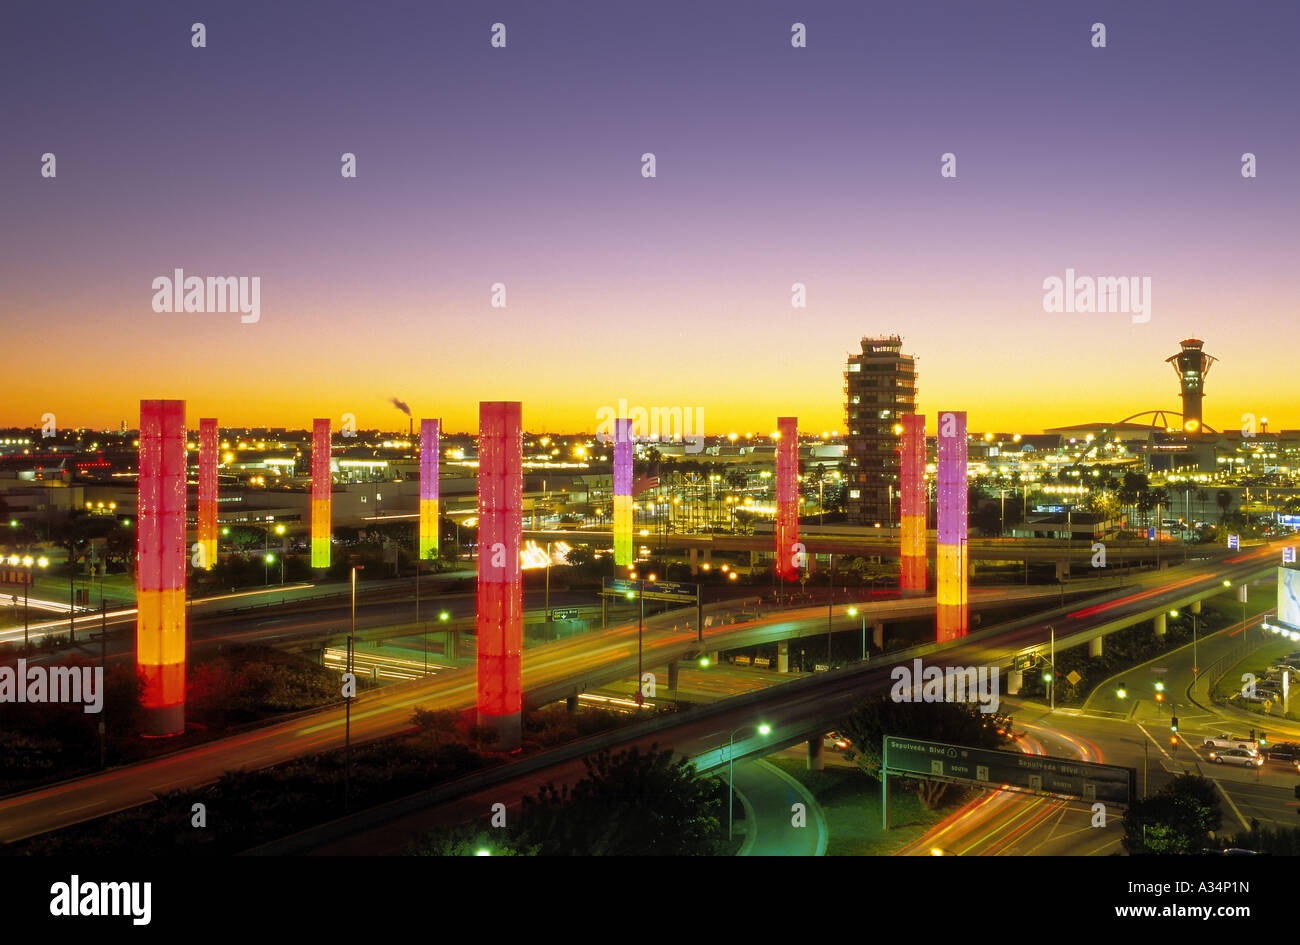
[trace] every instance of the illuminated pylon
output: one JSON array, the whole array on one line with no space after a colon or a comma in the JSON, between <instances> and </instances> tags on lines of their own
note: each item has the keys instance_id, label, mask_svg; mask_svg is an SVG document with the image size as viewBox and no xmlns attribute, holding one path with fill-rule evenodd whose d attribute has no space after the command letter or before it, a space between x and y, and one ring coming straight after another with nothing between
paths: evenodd
<instances>
[{"instance_id":1,"label":"illuminated pylon","mask_svg":"<svg viewBox=\"0 0 1300 945\"><path fill-rule=\"evenodd\" d=\"M137 510L137 670L144 677L142 733L153 737L185 732L186 641L185 602L187 462L184 401L170 400L141 400Z\"/></svg>"},{"instance_id":2,"label":"illuminated pylon","mask_svg":"<svg viewBox=\"0 0 1300 945\"><path fill-rule=\"evenodd\" d=\"M632 502L633 480L633 449L631 436L632 424L631 419L617 418L615 422L613 473L613 529L615 565L621 567L633 564L633 542L632 538L633 524Z\"/></svg>"},{"instance_id":3,"label":"illuminated pylon","mask_svg":"<svg viewBox=\"0 0 1300 945\"><path fill-rule=\"evenodd\" d=\"M966 412L941 412L938 419L937 464L938 509L936 577L937 609L936 616L938 641L943 642L965 636L968 631L967 563L968 517L968 500Z\"/></svg>"},{"instance_id":4,"label":"illuminated pylon","mask_svg":"<svg viewBox=\"0 0 1300 945\"><path fill-rule=\"evenodd\" d=\"M493 748L513 752L521 742L522 685L522 582L520 562L522 531L522 443L521 404L517 402L484 402L480 404L478 494L477 651L477 717L479 726L496 731Z\"/></svg>"},{"instance_id":5,"label":"illuminated pylon","mask_svg":"<svg viewBox=\"0 0 1300 945\"><path fill-rule=\"evenodd\" d=\"M313 422L313 432L311 452L311 568L329 568L331 561L331 496L332 490L331 467L331 442L330 419L317 417Z\"/></svg>"},{"instance_id":6,"label":"illuminated pylon","mask_svg":"<svg viewBox=\"0 0 1300 945\"><path fill-rule=\"evenodd\" d=\"M439 550L439 473L440 421L435 419L422 419L420 433L420 458L419 556L422 561L436 558Z\"/></svg>"},{"instance_id":7,"label":"illuminated pylon","mask_svg":"<svg viewBox=\"0 0 1300 945\"><path fill-rule=\"evenodd\" d=\"M901 526L900 589L925 591L927 584L927 494L925 478L926 454L924 415L908 414L901 417L902 430L900 456L900 522Z\"/></svg>"},{"instance_id":8,"label":"illuminated pylon","mask_svg":"<svg viewBox=\"0 0 1300 945\"><path fill-rule=\"evenodd\" d=\"M805 559L799 541L798 498L798 480L799 470L797 417L779 417L777 423L776 464L776 491L775 546L777 575L786 580L798 580Z\"/></svg>"},{"instance_id":9,"label":"illuminated pylon","mask_svg":"<svg viewBox=\"0 0 1300 945\"><path fill-rule=\"evenodd\" d=\"M218 421L214 418L200 419L198 461L197 506L197 539L203 550L202 568L209 570L216 566L218 558L218 482L219 444Z\"/></svg>"}]
</instances>

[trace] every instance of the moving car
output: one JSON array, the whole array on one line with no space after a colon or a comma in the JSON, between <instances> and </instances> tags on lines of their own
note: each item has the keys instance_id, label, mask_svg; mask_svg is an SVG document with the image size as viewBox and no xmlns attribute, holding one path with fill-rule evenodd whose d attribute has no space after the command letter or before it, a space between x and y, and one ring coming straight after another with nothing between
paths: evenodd
<instances>
[{"instance_id":1,"label":"moving car","mask_svg":"<svg viewBox=\"0 0 1300 945\"><path fill-rule=\"evenodd\" d=\"M1262 749L1262 754L1267 760L1283 762L1293 765L1300 761L1300 744L1293 742L1281 742Z\"/></svg>"},{"instance_id":2,"label":"moving car","mask_svg":"<svg viewBox=\"0 0 1300 945\"><path fill-rule=\"evenodd\" d=\"M851 747L851 741L847 738L836 732L832 732L825 735L823 739L824 748L830 749L836 751L844 751Z\"/></svg>"},{"instance_id":3,"label":"moving car","mask_svg":"<svg viewBox=\"0 0 1300 945\"><path fill-rule=\"evenodd\" d=\"M1254 740L1243 736L1227 734L1222 734L1215 736L1206 737L1203 742L1203 747L1221 749L1241 748L1255 754L1258 750L1258 743Z\"/></svg>"},{"instance_id":4,"label":"moving car","mask_svg":"<svg viewBox=\"0 0 1300 945\"><path fill-rule=\"evenodd\" d=\"M1209 752L1210 760L1220 764L1231 764L1257 768L1263 765L1264 759L1257 754L1244 748L1228 748Z\"/></svg>"}]
</instances>

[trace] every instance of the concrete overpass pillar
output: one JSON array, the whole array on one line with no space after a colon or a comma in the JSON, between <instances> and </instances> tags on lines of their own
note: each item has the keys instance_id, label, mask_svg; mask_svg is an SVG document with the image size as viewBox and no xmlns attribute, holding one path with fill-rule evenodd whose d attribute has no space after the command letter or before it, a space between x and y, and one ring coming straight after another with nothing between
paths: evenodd
<instances>
[{"instance_id":1,"label":"concrete overpass pillar","mask_svg":"<svg viewBox=\"0 0 1300 945\"><path fill-rule=\"evenodd\" d=\"M675 691L679 688L679 677L680 661L670 661L668 668L668 689Z\"/></svg>"},{"instance_id":2,"label":"concrete overpass pillar","mask_svg":"<svg viewBox=\"0 0 1300 945\"><path fill-rule=\"evenodd\" d=\"M447 631L444 650L450 659L455 660L459 658L459 631L452 629Z\"/></svg>"},{"instance_id":3,"label":"concrete overpass pillar","mask_svg":"<svg viewBox=\"0 0 1300 945\"><path fill-rule=\"evenodd\" d=\"M718 665L719 661L719 655L718 651L713 651L708 654L709 663L714 666Z\"/></svg>"},{"instance_id":4,"label":"concrete overpass pillar","mask_svg":"<svg viewBox=\"0 0 1300 945\"><path fill-rule=\"evenodd\" d=\"M699 574L698 561L698 549L693 547L689 549L689 557L690 571L693 576Z\"/></svg>"},{"instance_id":5,"label":"concrete overpass pillar","mask_svg":"<svg viewBox=\"0 0 1300 945\"><path fill-rule=\"evenodd\" d=\"M823 735L818 735L809 739L807 743L808 747L807 770L824 770L825 764Z\"/></svg>"},{"instance_id":6,"label":"concrete overpass pillar","mask_svg":"<svg viewBox=\"0 0 1300 945\"><path fill-rule=\"evenodd\" d=\"M1202 614L1202 600L1196 600L1191 604L1190 609L1193 614Z\"/></svg>"},{"instance_id":7,"label":"concrete overpass pillar","mask_svg":"<svg viewBox=\"0 0 1300 945\"><path fill-rule=\"evenodd\" d=\"M711 548L704 548L704 562L710 565L711 569Z\"/></svg>"},{"instance_id":8,"label":"concrete overpass pillar","mask_svg":"<svg viewBox=\"0 0 1300 945\"><path fill-rule=\"evenodd\" d=\"M566 698L566 707L569 713L572 714L576 713L578 706L578 695L576 694L571 695Z\"/></svg>"},{"instance_id":9,"label":"concrete overpass pillar","mask_svg":"<svg viewBox=\"0 0 1300 945\"><path fill-rule=\"evenodd\" d=\"M1023 685L1023 671L1013 669L1007 673L1007 691L1008 695L1018 695Z\"/></svg>"},{"instance_id":10,"label":"concrete overpass pillar","mask_svg":"<svg viewBox=\"0 0 1300 945\"><path fill-rule=\"evenodd\" d=\"M779 641L778 646L777 671L780 673L789 673L789 641Z\"/></svg>"},{"instance_id":11,"label":"concrete overpass pillar","mask_svg":"<svg viewBox=\"0 0 1300 945\"><path fill-rule=\"evenodd\" d=\"M873 645L878 649L883 650L884 625L883 622L876 622L873 629L872 636Z\"/></svg>"},{"instance_id":12,"label":"concrete overpass pillar","mask_svg":"<svg viewBox=\"0 0 1300 945\"><path fill-rule=\"evenodd\" d=\"M1103 637L1099 636L1089 641L1089 657L1101 657L1103 650Z\"/></svg>"},{"instance_id":13,"label":"concrete overpass pillar","mask_svg":"<svg viewBox=\"0 0 1300 945\"><path fill-rule=\"evenodd\" d=\"M1155 617L1155 635L1162 638L1167 632L1167 614L1163 611Z\"/></svg>"}]
</instances>

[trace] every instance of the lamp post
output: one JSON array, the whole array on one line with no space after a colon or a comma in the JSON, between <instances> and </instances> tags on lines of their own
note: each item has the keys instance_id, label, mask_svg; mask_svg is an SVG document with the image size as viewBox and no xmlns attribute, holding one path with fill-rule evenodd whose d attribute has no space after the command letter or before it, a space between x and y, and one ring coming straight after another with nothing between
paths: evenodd
<instances>
[{"instance_id":1,"label":"lamp post","mask_svg":"<svg viewBox=\"0 0 1300 945\"><path fill-rule=\"evenodd\" d=\"M729 764L728 785L728 840L732 840L733 830L734 784L734 734L751 726L749 725L742 725L731 731L729 739L728 760ZM767 736L772 728L764 722L755 726L758 735Z\"/></svg>"},{"instance_id":2,"label":"lamp post","mask_svg":"<svg viewBox=\"0 0 1300 945\"><path fill-rule=\"evenodd\" d=\"M644 587L645 581L641 579L634 573L631 578L636 581L636 592L629 591L627 595L629 599L635 594L639 601L638 638L638 663L635 699L639 707L643 704L642 685L642 652L644 620ZM656 579L656 575L650 574L647 579L653 583Z\"/></svg>"},{"instance_id":3,"label":"lamp post","mask_svg":"<svg viewBox=\"0 0 1300 945\"><path fill-rule=\"evenodd\" d=\"M351 628L348 642L347 665L347 673L352 676L355 641L356 571L365 569L363 565L352 565L350 572L351 594ZM350 807L350 716L351 702L353 697L349 695L345 699L345 811ZM353 685L355 688L355 677L353 677Z\"/></svg>"},{"instance_id":4,"label":"lamp post","mask_svg":"<svg viewBox=\"0 0 1300 945\"><path fill-rule=\"evenodd\" d=\"M832 551L829 555L828 583L829 587L828 600L828 649L827 668L830 669L832 658L832 651L833 631L832 627L833 611L834 575L834 555Z\"/></svg>"},{"instance_id":5,"label":"lamp post","mask_svg":"<svg viewBox=\"0 0 1300 945\"><path fill-rule=\"evenodd\" d=\"M29 591L33 578L32 570L33 566L43 569L48 567L49 559L43 556L37 559L27 555L20 559L15 554L8 559L10 565L15 566L21 564L27 570L27 578L24 584L24 650L29 646Z\"/></svg>"},{"instance_id":6,"label":"lamp post","mask_svg":"<svg viewBox=\"0 0 1300 945\"><path fill-rule=\"evenodd\" d=\"M862 618L861 632L862 636L862 660L865 661L867 657L866 644L865 617L865 611L862 611ZM850 607L847 612L849 616L856 616L859 612L856 607Z\"/></svg>"}]
</instances>

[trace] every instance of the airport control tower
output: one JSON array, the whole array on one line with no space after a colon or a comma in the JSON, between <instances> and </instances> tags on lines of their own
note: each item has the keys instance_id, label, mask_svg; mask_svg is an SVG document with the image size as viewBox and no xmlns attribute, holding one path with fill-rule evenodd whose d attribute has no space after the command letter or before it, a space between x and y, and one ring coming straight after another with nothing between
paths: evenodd
<instances>
[{"instance_id":1,"label":"airport control tower","mask_svg":"<svg viewBox=\"0 0 1300 945\"><path fill-rule=\"evenodd\" d=\"M1184 433L1190 435L1200 435L1203 426L1202 405L1205 378L1216 359L1202 352L1203 342L1198 339L1187 339L1180 342L1181 352L1166 359L1173 367L1178 376L1181 388Z\"/></svg>"}]
</instances>

